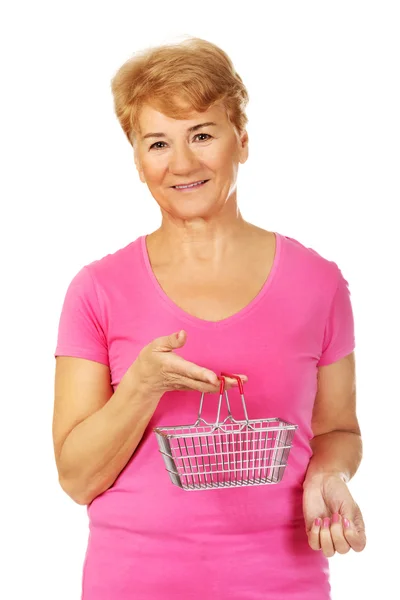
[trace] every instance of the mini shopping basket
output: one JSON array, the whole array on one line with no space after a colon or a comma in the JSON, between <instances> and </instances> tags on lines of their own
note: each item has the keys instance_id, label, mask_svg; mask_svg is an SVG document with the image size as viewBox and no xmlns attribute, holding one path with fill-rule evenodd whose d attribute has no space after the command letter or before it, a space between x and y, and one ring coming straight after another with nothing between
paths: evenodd
<instances>
[{"instance_id":1,"label":"mini shopping basket","mask_svg":"<svg viewBox=\"0 0 400 600\"><path fill-rule=\"evenodd\" d=\"M276 418L249 420L244 396L243 383L239 376L221 373L220 380L220 392L217 419L214 424L207 423L201 416L203 406L204 392L201 396L198 418L194 425L189 425L155 428L154 432L157 438L159 448L172 483L188 491L279 483L282 479L285 470L295 431L298 426ZM232 415L227 391L225 389L225 377L237 379L245 416L245 420L235 420ZM223 421L219 423L223 394L227 403L228 415Z\"/></svg>"}]
</instances>

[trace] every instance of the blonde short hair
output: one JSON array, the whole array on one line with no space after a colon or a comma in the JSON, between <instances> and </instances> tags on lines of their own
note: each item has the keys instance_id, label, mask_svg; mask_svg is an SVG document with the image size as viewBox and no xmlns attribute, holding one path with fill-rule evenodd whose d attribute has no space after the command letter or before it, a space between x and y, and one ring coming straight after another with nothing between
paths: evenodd
<instances>
[{"instance_id":1,"label":"blonde short hair","mask_svg":"<svg viewBox=\"0 0 400 600\"><path fill-rule=\"evenodd\" d=\"M137 53L122 65L111 80L111 86L116 116L129 142L134 146L136 135L140 133L139 116L141 107L146 103L171 118L184 119L193 111L202 112L209 109L212 105L221 103L225 110L228 118L239 134L245 129L248 121L245 111L249 98L247 90L228 55L216 45L203 39L193 37L179 43L152 47Z\"/></svg>"}]
</instances>

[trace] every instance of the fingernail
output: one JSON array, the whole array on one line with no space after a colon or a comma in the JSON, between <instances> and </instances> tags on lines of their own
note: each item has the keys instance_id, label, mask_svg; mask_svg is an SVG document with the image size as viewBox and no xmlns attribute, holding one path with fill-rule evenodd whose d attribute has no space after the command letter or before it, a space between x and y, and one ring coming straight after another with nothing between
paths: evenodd
<instances>
[{"instance_id":1,"label":"fingernail","mask_svg":"<svg viewBox=\"0 0 400 600\"><path fill-rule=\"evenodd\" d=\"M344 526L347 530L350 526L350 523L348 519L344 518L343 521Z\"/></svg>"},{"instance_id":2,"label":"fingernail","mask_svg":"<svg viewBox=\"0 0 400 600\"><path fill-rule=\"evenodd\" d=\"M338 513L334 513L332 517L332 523L339 523L340 519L340 517Z\"/></svg>"},{"instance_id":3,"label":"fingernail","mask_svg":"<svg viewBox=\"0 0 400 600\"><path fill-rule=\"evenodd\" d=\"M321 525L321 520L320 518L316 518L314 522L314 525L318 527L322 526Z\"/></svg>"},{"instance_id":4,"label":"fingernail","mask_svg":"<svg viewBox=\"0 0 400 600\"><path fill-rule=\"evenodd\" d=\"M323 528L329 528L330 524L330 518L324 518L323 521Z\"/></svg>"}]
</instances>

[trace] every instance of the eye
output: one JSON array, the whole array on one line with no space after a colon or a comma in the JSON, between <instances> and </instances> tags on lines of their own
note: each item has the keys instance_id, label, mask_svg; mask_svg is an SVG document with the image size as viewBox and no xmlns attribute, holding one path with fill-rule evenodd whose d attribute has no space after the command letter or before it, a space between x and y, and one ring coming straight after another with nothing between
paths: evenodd
<instances>
[{"instance_id":1,"label":"eye","mask_svg":"<svg viewBox=\"0 0 400 600\"><path fill-rule=\"evenodd\" d=\"M157 150L162 148L157 147L157 148L155 147L159 144L164 144L164 142L157 142L155 143L150 146L150 150L154 148Z\"/></svg>"},{"instance_id":2,"label":"eye","mask_svg":"<svg viewBox=\"0 0 400 600\"><path fill-rule=\"evenodd\" d=\"M160 141L151 145L149 149L152 150L150 149L160 150L164 148L157 145L161 144L165 144L165 142ZM200 140L200 142L202 141L206 141L210 138L212 138L212 136L206 133L199 133L194 136L194 138L197 138L199 136L206 136L207 139L203 140Z\"/></svg>"},{"instance_id":3,"label":"eye","mask_svg":"<svg viewBox=\"0 0 400 600\"><path fill-rule=\"evenodd\" d=\"M211 138L212 136L206 133L199 133L201 134L198 134L194 137L201 136L207 136L207 138ZM200 140L203 141L208 141L206 140Z\"/></svg>"}]
</instances>

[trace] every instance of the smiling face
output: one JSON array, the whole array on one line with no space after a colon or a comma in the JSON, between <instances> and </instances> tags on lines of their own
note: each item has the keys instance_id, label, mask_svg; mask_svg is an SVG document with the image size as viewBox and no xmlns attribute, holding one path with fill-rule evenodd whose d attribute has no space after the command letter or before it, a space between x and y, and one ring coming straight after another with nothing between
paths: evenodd
<instances>
[{"instance_id":1,"label":"smiling face","mask_svg":"<svg viewBox=\"0 0 400 600\"><path fill-rule=\"evenodd\" d=\"M189 119L181 120L170 118L146 104L141 110L139 118L140 130L134 144L135 162L141 181L147 185L152 195L163 211L182 219L211 216L219 212L236 192L238 164L246 162L248 155L248 136L246 131L239 136L229 120L223 107L217 105L202 113L192 112ZM207 180L203 185L184 190L177 190L174 186L187 184Z\"/></svg>"}]
</instances>

